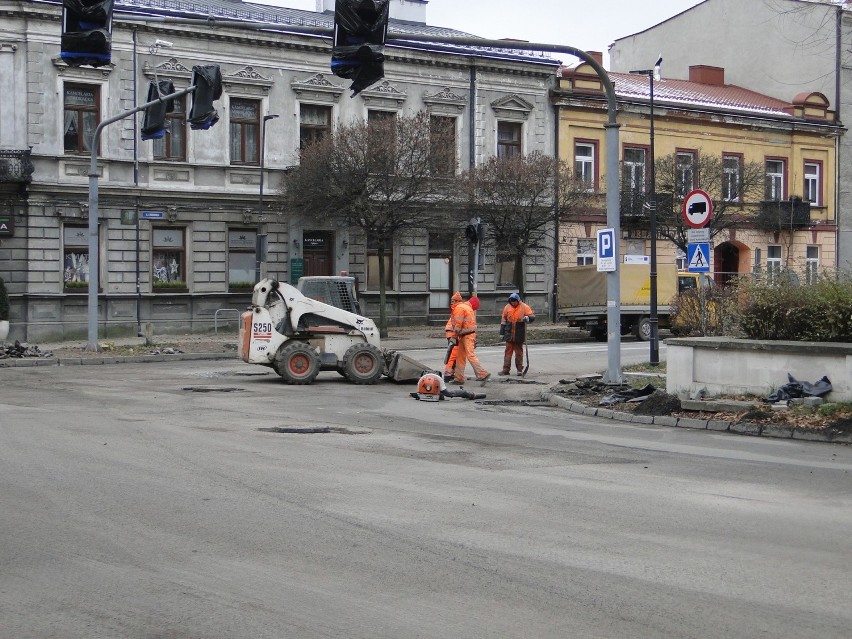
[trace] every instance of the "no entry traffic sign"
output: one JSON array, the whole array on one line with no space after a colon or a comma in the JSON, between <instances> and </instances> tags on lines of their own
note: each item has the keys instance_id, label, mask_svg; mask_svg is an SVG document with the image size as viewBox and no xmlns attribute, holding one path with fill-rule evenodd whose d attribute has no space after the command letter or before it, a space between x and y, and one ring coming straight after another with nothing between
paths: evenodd
<instances>
[{"instance_id":1,"label":"no entry traffic sign","mask_svg":"<svg viewBox=\"0 0 852 639\"><path fill-rule=\"evenodd\" d=\"M712 201L709 195L701 189L695 189L687 194L683 202L682 213L686 224L694 228L703 228L709 221L713 213Z\"/></svg>"}]
</instances>

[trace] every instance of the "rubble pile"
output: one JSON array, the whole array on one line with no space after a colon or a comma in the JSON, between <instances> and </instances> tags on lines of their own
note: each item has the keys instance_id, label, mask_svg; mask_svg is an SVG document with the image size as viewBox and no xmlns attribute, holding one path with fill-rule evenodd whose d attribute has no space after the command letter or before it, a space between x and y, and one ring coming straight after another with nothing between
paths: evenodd
<instances>
[{"instance_id":1,"label":"rubble pile","mask_svg":"<svg viewBox=\"0 0 852 639\"><path fill-rule=\"evenodd\" d=\"M14 344L5 344L0 347L0 359L39 357L37 358L53 357L53 352L41 351L37 345L32 345L15 341Z\"/></svg>"}]
</instances>

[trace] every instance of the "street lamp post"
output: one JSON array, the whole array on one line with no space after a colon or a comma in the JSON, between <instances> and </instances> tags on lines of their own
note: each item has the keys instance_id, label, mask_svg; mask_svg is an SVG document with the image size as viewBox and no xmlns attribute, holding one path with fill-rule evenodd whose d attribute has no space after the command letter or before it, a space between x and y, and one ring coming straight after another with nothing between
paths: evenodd
<instances>
[{"instance_id":1,"label":"street lamp post","mask_svg":"<svg viewBox=\"0 0 852 639\"><path fill-rule=\"evenodd\" d=\"M647 75L649 79L649 125L650 141L649 145L650 163L650 177L648 191L648 201L650 228L650 315L649 319L650 327L650 350L649 363L653 366L659 365L659 331L658 310L657 259L656 245L657 237L655 159L654 104L654 81L660 79L660 69L662 61L661 55L656 62L653 69L633 70L631 74Z\"/></svg>"},{"instance_id":2,"label":"street lamp post","mask_svg":"<svg viewBox=\"0 0 852 639\"><path fill-rule=\"evenodd\" d=\"M264 179L266 126L268 121L279 117L279 114L268 114L263 117L261 134L260 155L260 173L259 192L258 223L256 235L256 253L255 276L255 283L259 282L261 278L261 262L263 261L264 245L264 235L262 234L263 222Z\"/></svg>"}]
</instances>

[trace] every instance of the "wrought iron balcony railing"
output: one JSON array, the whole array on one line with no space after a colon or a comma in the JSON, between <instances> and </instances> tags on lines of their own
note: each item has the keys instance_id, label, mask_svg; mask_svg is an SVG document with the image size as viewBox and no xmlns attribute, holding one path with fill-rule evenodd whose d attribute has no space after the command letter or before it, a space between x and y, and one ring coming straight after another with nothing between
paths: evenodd
<instances>
[{"instance_id":1,"label":"wrought iron balcony railing","mask_svg":"<svg viewBox=\"0 0 852 639\"><path fill-rule=\"evenodd\" d=\"M0 149L0 183L30 183L32 179L32 175L34 171L34 166L30 158L31 154L31 150L8 150Z\"/></svg>"},{"instance_id":2,"label":"wrought iron balcony railing","mask_svg":"<svg viewBox=\"0 0 852 639\"><path fill-rule=\"evenodd\" d=\"M787 200L769 201L762 201L756 217L756 223L760 228L773 231L790 230L809 226L811 222L811 217L810 213L811 203L798 197L794 197Z\"/></svg>"}]
</instances>

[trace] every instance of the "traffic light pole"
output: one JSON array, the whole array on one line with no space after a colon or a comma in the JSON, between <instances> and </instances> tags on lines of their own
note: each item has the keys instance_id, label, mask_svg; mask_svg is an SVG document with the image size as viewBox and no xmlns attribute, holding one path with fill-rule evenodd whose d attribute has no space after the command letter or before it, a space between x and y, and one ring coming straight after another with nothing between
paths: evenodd
<instances>
[{"instance_id":1,"label":"traffic light pole","mask_svg":"<svg viewBox=\"0 0 852 639\"><path fill-rule=\"evenodd\" d=\"M88 243L89 260L87 345L85 350L93 352L99 351L98 340L98 300L99 278L99 255L98 232L99 217L98 212L98 169L97 165L99 141L102 130L108 125L126 118L161 102L191 93L195 90L195 86L191 86L185 89L163 96L107 119L99 123L94 132L91 143L91 157L89 175L89 199L88 203L89 217L88 230L89 234Z\"/></svg>"}]
</instances>

